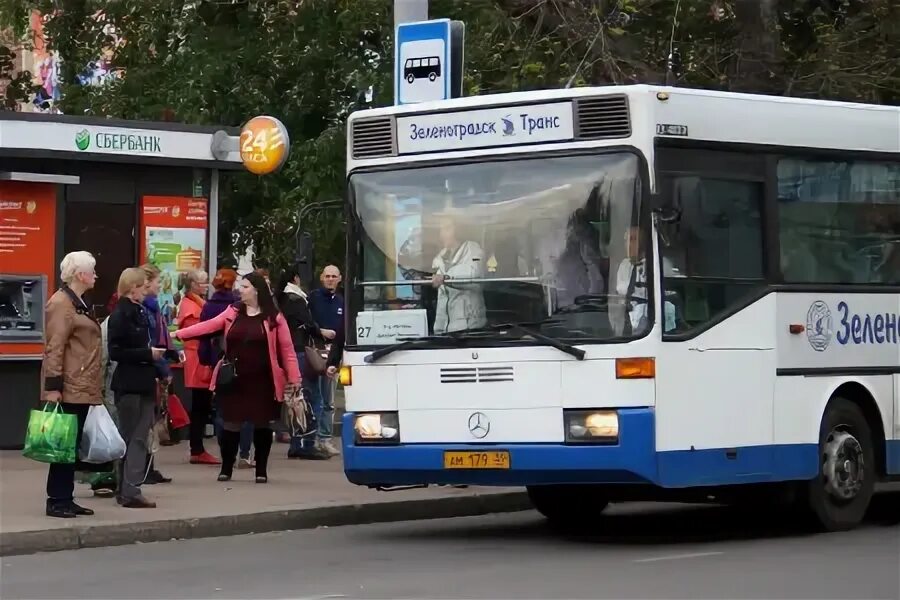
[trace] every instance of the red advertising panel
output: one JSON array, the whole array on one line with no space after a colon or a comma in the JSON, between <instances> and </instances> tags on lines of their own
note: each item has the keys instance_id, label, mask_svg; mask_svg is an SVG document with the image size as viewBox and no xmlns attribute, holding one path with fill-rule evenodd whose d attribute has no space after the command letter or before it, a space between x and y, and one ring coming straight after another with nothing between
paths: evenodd
<instances>
[{"instance_id":1,"label":"red advertising panel","mask_svg":"<svg viewBox=\"0 0 900 600\"><path fill-rule=\"evenodd\" d=\"M52 184L0 181L0 354L38 354L42 352L43 306L48 294L54 290L56 269L55 250L56 200L56 186ZM41 284L46 279L46 289Z\"/></svg>"}]
</instances>

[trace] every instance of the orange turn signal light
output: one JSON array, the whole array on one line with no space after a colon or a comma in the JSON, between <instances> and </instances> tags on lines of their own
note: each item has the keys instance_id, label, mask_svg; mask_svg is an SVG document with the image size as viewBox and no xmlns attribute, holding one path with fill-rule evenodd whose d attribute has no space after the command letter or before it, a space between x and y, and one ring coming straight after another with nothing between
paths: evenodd
<instances>
[{"instance_id":1,"label":"orange turn signal light","mask_svg":"<svg viewBox=\"0 0 900 600\"><path fill-rule=\"evenodd\" d=\"M634 379L655 378L655 359L647 357L640 357L638 358L622 358L616 359L616 379Z\"/></svg>"},{"instance_id":2,"label":"orange turn signal light","mask_svg":"<svg viewBox=\"0 0 900 600\"><path fill-rule=\"evenodd\" d=\"M342 386L347 387L352 385L352 368L349 366L342 366L339 371L339 381Z\"/></svg>"}]
</instances>

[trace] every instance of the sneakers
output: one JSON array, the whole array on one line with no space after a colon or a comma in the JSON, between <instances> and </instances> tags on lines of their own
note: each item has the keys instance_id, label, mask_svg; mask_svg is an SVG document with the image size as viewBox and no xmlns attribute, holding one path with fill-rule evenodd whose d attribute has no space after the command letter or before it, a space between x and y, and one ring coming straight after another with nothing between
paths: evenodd
<instances>
[{"instance_id":1,"label":"sneakers","mask_svg":"<svg viewBox=\"0 0 900 600\"><path fill-rule=\"evenodd\" d=\"M202 454L191 455L190 460L190 464L217 465L221 465L221 460L210 454L204 451Z\"/></svg>"},{"instance_id":2,"label":"sneakers","mask_svg":"<svg viewBox=\"0 0 900 600\"><path fill-rule=\"evenodd\" d=\"M316 445L311 448L298 450L289 450L288 455L288 459L315 460L328 460L332 458L331 454L323 448L318 445Z\"/></svg>"},{"instance_id":3,"label":"sneakers","mask_svg":"<svg viewBox=\"0 0 900 600\"><path fill-rule=\"evenodd\" d=\"M322 449L326 452L332 457L340 455L340 450L334 445L332 439L327 439L329 440L320 441L318 445Z\"/></svg>"},{"instance_id":4,"label":"sneakers","mask_svg":"<svg viewBox=\"0 0 900 600\"><path fill-rule=\"evenodd\" d=\"M237 465L237 469L248 469L255 468L255 462L247 458L240 458Z\"/></svg>"}]
</instances>

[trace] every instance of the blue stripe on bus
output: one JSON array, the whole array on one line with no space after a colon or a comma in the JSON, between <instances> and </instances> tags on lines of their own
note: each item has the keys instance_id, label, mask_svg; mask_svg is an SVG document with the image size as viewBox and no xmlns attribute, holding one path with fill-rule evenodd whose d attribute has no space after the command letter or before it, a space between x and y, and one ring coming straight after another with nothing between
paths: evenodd
<instances>
[{"instance_id":1,"label":"blue stripe on bus","mask_svg":"<svg viewBox=\"0 0 900 600\"><path fill-rule=\"evenodd\" d=\"M669 487L709 486L811 479L818 470L818 452L816 444L777 445L660 452L655 452L654 414L652 409L620 409L620 443L612 446L584 446L555 444L404 444L397 446L356 446L351 435L344 436L344 470L350 482L365 485L463 484L494 486L510 486L557 483L646 483ZM510 470L447 470L442 467L444 450L502 449L510 452ZM344 432L353 432L352 412L344 415Z\"/></svg>"},{"instance_id":2,"label":"blue stripe on bus","mask_svg":"<svg viewBox=\"0 0 900 600\"><path fill-rule=\"evenodd\" d=\"M888 440L886 447L886 470L888 474L896 475L900 473L900 440Z\"/></svg>"}]
</instances>

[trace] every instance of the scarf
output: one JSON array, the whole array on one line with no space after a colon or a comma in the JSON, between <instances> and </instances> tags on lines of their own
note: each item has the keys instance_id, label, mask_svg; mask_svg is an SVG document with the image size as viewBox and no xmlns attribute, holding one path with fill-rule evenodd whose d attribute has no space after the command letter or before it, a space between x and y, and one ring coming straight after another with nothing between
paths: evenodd
<instances>
[{"instance_id":1,"label":"scarf","mask_svg":"<svg viewBox=\"0 0 900 600\"><path fill-rule=\"evenodd\" d=\"M284 292L287 294L294 294L300 296L304 301L308 301L308 296L300 287L290 281L285 287Z\"/></svg>"},{"instance_id":2,"label":"scarf","mask_svg":"<svg viewBox=\"0 0 900 600\"><path fill-rule=\"evenodd\" d=\"M143 303L146 308L152 313L158 317L160 313L160 308L157 296L151 296L147 295L149 296L145 296Z\"/></svg>"},{"instance_id":3,"label":"scarf","mask_svg":"<svg viewBox=\"0 0 900 600\"><path fill-rule=\"evenodd\" d=\"M194 302L202 309L205 304L205 300L196 294L192 292L188 292L185 294L185 298L189 298Z\"/></svg>"},{"instance_id":4,"label":"scarf","mask_svg":"<svg viewBox=\"0 0 900 600\"><path fill-rule=\"evenodd\" d=\"M142 304L147 313L148 321L148 327L151 341L151 345L157 345L166 347L170 347L170 343L165 323L162 317L157 296L146 296Z\"/></svg>"}]
</instances>

